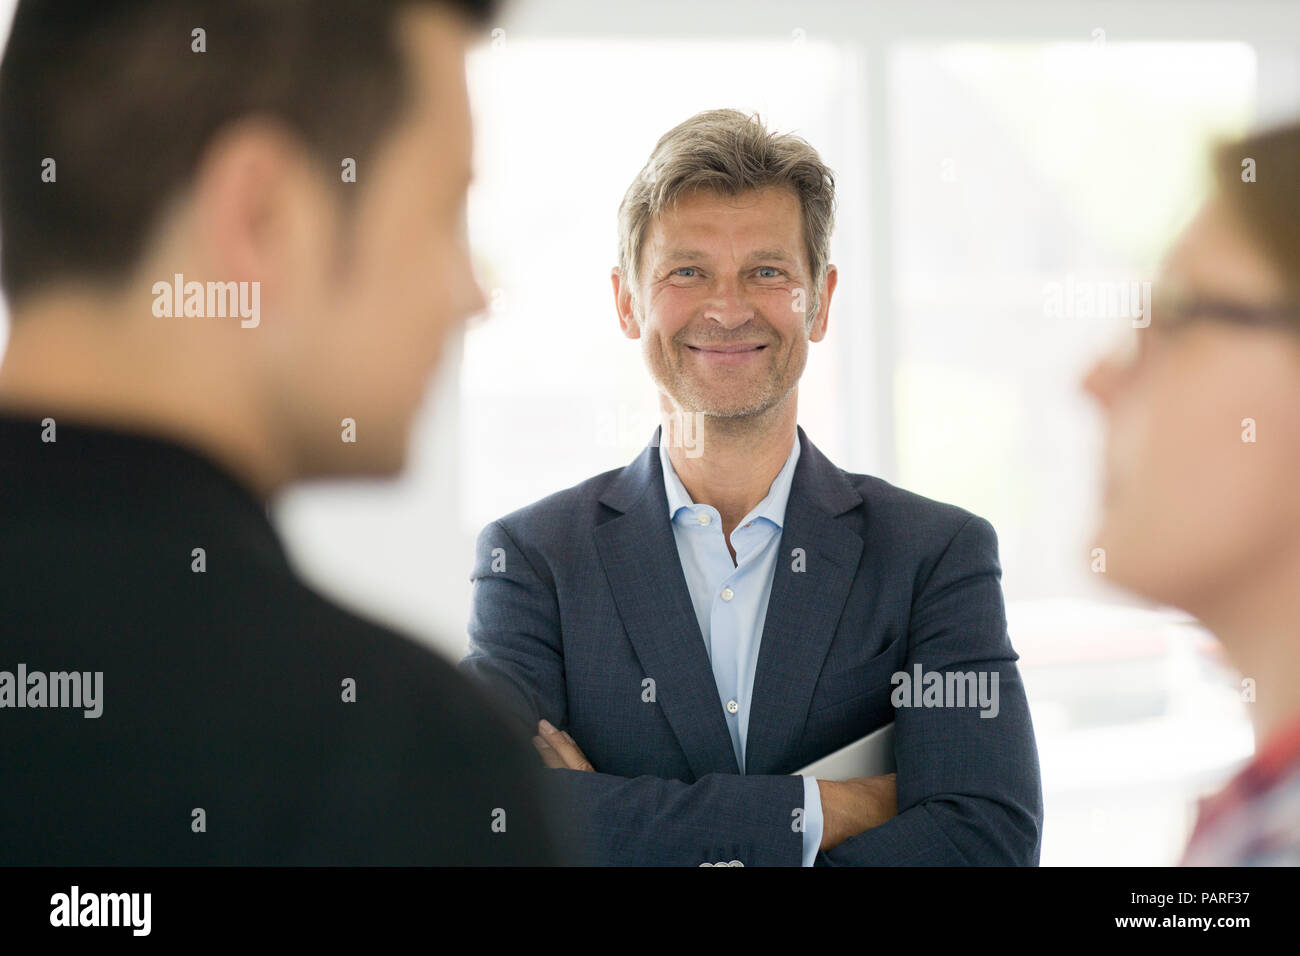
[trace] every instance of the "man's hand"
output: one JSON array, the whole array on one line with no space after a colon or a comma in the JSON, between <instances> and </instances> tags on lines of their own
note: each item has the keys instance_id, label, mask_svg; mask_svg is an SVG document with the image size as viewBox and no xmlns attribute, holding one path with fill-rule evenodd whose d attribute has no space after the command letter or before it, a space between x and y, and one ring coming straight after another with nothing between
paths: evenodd
<instances>
[{"instance_id":1,"label":"man's hand","mask_svg":"<svg viewBox=\"0 0 1300 956\"><path fill-rule=\"evenodd\" d=\"M843 781L818 779L823 815L823 832L820 850L826 851L870 828L881 824L897 815L896 773L881 776L856 778Z\"/></svg>"},{"instance_id":2,"label":"man's hand","mask_svg":"<svg viewBox=\"0 0 1300 956\"><path fill-rule=\"evenodd\" d=\"M533 742L547 767L554 769L569 769L583 771L594 771L594 767L587 759L571 736L565 731L559 731L544 719L539 722L540 735L533 738Z\"/></svg>"}]
</instances>

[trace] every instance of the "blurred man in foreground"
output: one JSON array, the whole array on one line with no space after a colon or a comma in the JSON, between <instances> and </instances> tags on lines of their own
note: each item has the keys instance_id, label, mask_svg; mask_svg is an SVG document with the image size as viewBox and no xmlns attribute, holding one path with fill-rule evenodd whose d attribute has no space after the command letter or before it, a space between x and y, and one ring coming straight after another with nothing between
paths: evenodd
<instances>
[{"instance_id":1,"label":"blurred man in foreground","mask_svg":"<svg viewBox=\"0 0 1300 956\"><path fill-rule=\"evenodd\" d=\"M472 153L463 59L467 42L492 13L491 2L376 2L372 0L213 0L193 2L20 3L0 74L0 225L12 330L0 377L0 721L6 777L0 793L0 864L540 864L554 859L534 785L536 758L453 669L417 643L342 611L297 579L266 516L266 501L295 481L332 475L392 475L403 465L411 422L448 335L484 304L467 260L462 219Z\"/></svg>"}]
</instances>

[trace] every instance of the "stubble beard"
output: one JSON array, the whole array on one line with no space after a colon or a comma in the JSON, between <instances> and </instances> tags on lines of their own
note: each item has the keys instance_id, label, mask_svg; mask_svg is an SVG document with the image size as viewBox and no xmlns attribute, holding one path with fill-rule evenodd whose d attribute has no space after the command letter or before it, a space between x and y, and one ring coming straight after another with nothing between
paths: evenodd
<instances>
[{"instance_id":1,"label":"stubble beard","mask_svg":"<svg viewBox=\"0 0 1300 956\"><path fill-rule=\"evenodd\" d=\"M744 432L785 401L796 387L803 368L791 368L797 356L792 352L776 358L777 363L784 359L784 365L775 364L771 358L757 377L754 385L737 393L729 387L713 388L686 369L685 346L674 342L667 346L671 351L656 355L647 353L646 360L656 385L672 402L676 410L684 414L700 415L709 421L712 428L722 432ZM724 389L732 394L719 395Z\"/></svg>"}]
</instances>

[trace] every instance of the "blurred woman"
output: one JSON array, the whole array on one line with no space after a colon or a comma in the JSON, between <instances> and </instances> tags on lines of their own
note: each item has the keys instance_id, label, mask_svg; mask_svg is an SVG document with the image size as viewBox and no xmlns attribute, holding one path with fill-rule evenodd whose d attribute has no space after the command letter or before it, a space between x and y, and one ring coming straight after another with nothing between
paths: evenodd
<instances>
[{"instance_id":1,"label":"blurred woman","mask_svg":"<svg viewBox=\"0 0 1300 956\"><path fill-rule=\"evenodd\" d=\"M1256 737L1256 756L1219 794L1201 802L1197 823L1182 863L1189 865L1300 864L1300 129L1299 125L1276 129L1218 149L1213 158L1215 191L1175 244L1156 283L1149 327L1137 329L1131 354L1104 358L1088 375L1084 385L1104 409L1108 427L1102 517L1095 544L1105 549L1109 576L1119 584L1158 602L1187 610L1215 634L1256 697L1249 706Z\"/></svg>"}]
</instances>

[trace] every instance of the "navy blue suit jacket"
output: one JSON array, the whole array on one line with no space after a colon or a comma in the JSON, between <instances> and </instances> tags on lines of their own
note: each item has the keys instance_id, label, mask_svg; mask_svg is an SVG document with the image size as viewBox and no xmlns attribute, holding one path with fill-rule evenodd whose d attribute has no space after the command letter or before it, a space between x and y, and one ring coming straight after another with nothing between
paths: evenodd
<instances>
[{"instance_id":1,"label":"navy blue suit jacket","mask_svg":"<svg viewBox=\"0 0 1300 956\"><path fill-rule=\"evenodd\" d=\"M737 860L746 866L801 864L802 779L788 774L895 719L899 815L818 855L817 864L1037 864L1043 811L1037 752L1025 695L1006 627L995 532L988 522L959 508L917 496L873 477L844 472L823 457L800 428L801 453L795 470L757 665L746 747L747 774L740 775L710 664L675 547L655 436L635 462L559 492L489 525L479 536L474 570L469 650L460 667L485 683L530 736L542 716L571 734L598 772L549 771L564 817L558 822L576 859L590 863L685 865ZM929 671L998 672L999 713L981 718L978 707L892 707L891 675L918 665Z\"/></svg>"}]
</instances>

